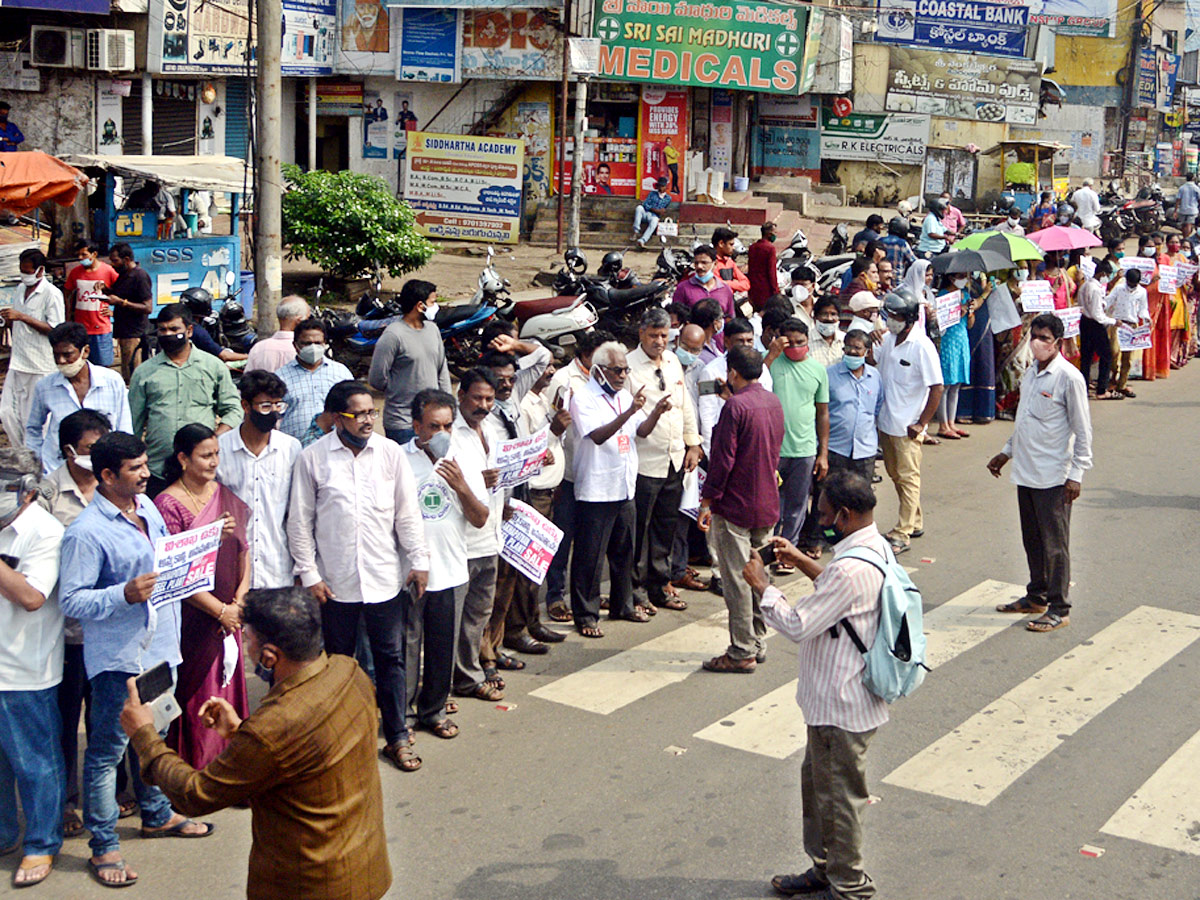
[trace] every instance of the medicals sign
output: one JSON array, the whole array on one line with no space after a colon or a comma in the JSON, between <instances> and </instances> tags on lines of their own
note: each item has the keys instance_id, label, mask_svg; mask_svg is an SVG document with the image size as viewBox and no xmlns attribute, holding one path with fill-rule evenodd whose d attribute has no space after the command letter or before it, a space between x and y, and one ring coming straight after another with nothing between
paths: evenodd
<instances>
[{"instance_id":1,"label":"medicals sign","mask_svg":"<svg viewBox=\"0 0 1200 900\"><path fill-rule=\"evenodd\" d=\"M516 244L519 236L521 208L524 140L516 139L440 134L411 131L407 133L407 164L405 173L404 198L415 211L418 231L426 237Z\"/></svg>"},{"instance_id":2,"label":"medicals sign","mask_svg":"<svg viewBox=\"0 0 1200 900\"><path fill-rule=\"evenodd\" d=\"M930 116L919 114L878 114L854 113L845 117L838 117L830 109L822 110L820 144L821 158L833 160L856 160L877 161L895 164L924 165L929 136Z\"/></svg>"},{"instance_id":3,"label":"medicals sign","mask_svg":"<svg viewBox=\"0 0 1200 900\"><path fill-rule=\"evenodd\" d=\"M658 0L596 0L593 35L601 39L599 78L664 85L689 85L797 95L801 90L809 13L806 8L767 2L756 3L733 0L723 3Z\"/></svg>"},{"instance_id":4,"label":"medicals sign","mask_svg":"<svg viewBox=\"0 0 1200 900\"><path fill-rule=\"evenodd\" d=\"M1025 6L967 0L878 0L876 42L911 45L933 49L966 52L977 52L1016 57L1024 56L1029 23L1029 9Z\"/></svg>"}]
</instances>

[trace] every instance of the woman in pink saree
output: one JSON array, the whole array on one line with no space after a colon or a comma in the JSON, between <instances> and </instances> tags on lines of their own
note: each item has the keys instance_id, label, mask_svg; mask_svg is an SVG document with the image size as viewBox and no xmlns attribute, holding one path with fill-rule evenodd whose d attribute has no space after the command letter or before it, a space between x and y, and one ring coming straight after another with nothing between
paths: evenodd
<instances>
[{"instance_id":1,"label":"woman in pink saree","mask_svg":"<svg viewBox=\"0 0 1200 900\"><path fill-rule=\"evenodd\" d=\"M205 425L189 424L178 430L173 442L174 455L166 461L164 474L170 485L154 499L170 533L178 533L219 521L223 522L222 540L218 551L214 589L185 598L181 618L181 662L177 674L176 697L184 712L171 726L166 743L194 768L201 768L221 754L227 742L214 730L203 726L198 710L211 696L226 699L243 718L249 713L241 652L240 607L250 583L250 569L245 532L250 510L237 496L216 481L219 452L215 433ZM237 645L236 661L232 656L232 647L226 648L228 636ZM231 676L225 677L227 652L230 656Z\"/></svg>"}]
</instances>

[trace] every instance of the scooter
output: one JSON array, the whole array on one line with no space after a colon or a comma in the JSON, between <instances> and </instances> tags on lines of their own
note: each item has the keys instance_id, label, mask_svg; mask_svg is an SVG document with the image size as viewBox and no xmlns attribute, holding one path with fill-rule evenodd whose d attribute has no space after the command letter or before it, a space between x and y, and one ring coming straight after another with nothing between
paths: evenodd
<instances>
[{"instance_id":1,"label":"scooter","mask_svg":"<svg viewBox=\"0 0 1200 900\"><path fill-rule=\"evenodd\" d=\"M636 323L644 309L653 304L660 303L672 286L669 280L623 287L616 287L611 278L586 275L587 260L581 252L573 248L565 254L566 264L556 276L553 288L558 296L542 301L526 301L545 305L544 312L570 305L574 299L586 299L588 307L598 314L599 326L625 342L636 341Z\"/></svg>"},{"instance_id":2,"label":"scooter","mask_svg":"<svg viewBox=\"0 0 1200 900\"><path fill-rule=\"evenodd\" d=\"M778 256L778 260L781 264L785 262L792 263L788 268L793 268L798 265L806 264L812 257L806 234L798 229L785 249Z\"/></svg>"},{"instance_id":3,"label":"scooter","mask_svg":"<svg viewBox=\"0 0 1200 900\"><path fill-rule=\"evenodd\" d=\"M559 288L563 272L575 268L582 272L586 270L586 259L577 249L573 248L566 253L566 265L556 278L554 287L555 295L550 297L515 300L506 291L494 315L517 325L520 339L541 341L555 351L557 357L565 357L566 351L577 342L578 336L594 328L599 318L595 309L585 301L586 290L563 292ZM492 252L489 247L489 265L481 279L481 291L488 271L495 278L490 259Z\"/></svg>"},{"instance_id":4,"label":"scooter","mask_svg":"<svg viewBox=\"0 0 1200 900\"><path fill-rule=\"evenodd\" d=\"M836 256L844 254L851 250L849 229L845 223L838 223L834 228L828 245L826 249L826 256Z\"/></svg>"}]
</instances>

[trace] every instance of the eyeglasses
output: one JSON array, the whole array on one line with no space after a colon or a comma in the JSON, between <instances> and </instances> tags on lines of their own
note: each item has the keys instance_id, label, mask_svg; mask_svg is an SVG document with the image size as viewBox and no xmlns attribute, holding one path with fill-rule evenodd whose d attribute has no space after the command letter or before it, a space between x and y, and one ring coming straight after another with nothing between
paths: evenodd
<instances>
[{"instance_id":1,"label":"eyeglasses","mask_svg":"<svg viewBox=\"0 0 1200 900\"><path fill-rule=\"evenodd\" d=\"M622 375L626 374L630 371L630 367L626 366L613 366L601 365L600 368L617 375Z\"/></svg>"},{"instance_id":2,"label":"eyeglasses","mask_svg":"<svg viewBox=\"0 0 1200 900\"><path fill-rule=\"evenodd\" d=\"M288 409L288 402L281 400L254 404L251 408L255 411L263 414L267 414L273 411L284 412Z\"/></svg>"},{"instance_id":3,"label":"eyeglasses","mask_svg":"<svg viewBox=\"0 0 1200 900\"><path fill-rule=\"evenodd\" d=\"M379 416L378 410L373 409L355 414L343 412L337 413L344 418L351 419L360 424L369 421L374 422Z\"/></svg>"}]
</instances>

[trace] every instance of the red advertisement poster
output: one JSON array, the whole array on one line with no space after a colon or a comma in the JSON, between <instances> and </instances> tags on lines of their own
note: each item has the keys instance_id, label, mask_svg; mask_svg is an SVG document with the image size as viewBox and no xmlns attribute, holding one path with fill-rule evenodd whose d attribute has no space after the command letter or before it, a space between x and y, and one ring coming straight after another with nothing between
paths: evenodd
<instances>
[{"instance_id":1,"label":"red advertisement poster","mask_svg":"<svg viewBox=\"0 0 1200 900\"><path fill-rule=\"evenodd\" d=\"M636 142L631 139L585 139L585 152L582 164L583 182L583 195L588 196L606 196L633 197L637 194L638 172L636 160ZM563 190L569 194L572 181L572 170L571 159L573 142L566 141L568 158L563 180ZM557 191L559 162L555 159L553 189ZM603 157L615 157L610 160Z\"/></svg>"},{"instance_id":2,"label":"red advertisement poster","mask_svg":"<svg viewBox=\"0 0 1200 900\"><path fill-rule=\"evenodd\" d=\"M664 88L645 85L642 90L639 112L638 198L644 197L653 191L655 181L662 176L669 180L668 188L674 201L682 201L685 182L684 169L687 145L688 123L688 96L686 90Z\"/></svg>"}]
</instances>

